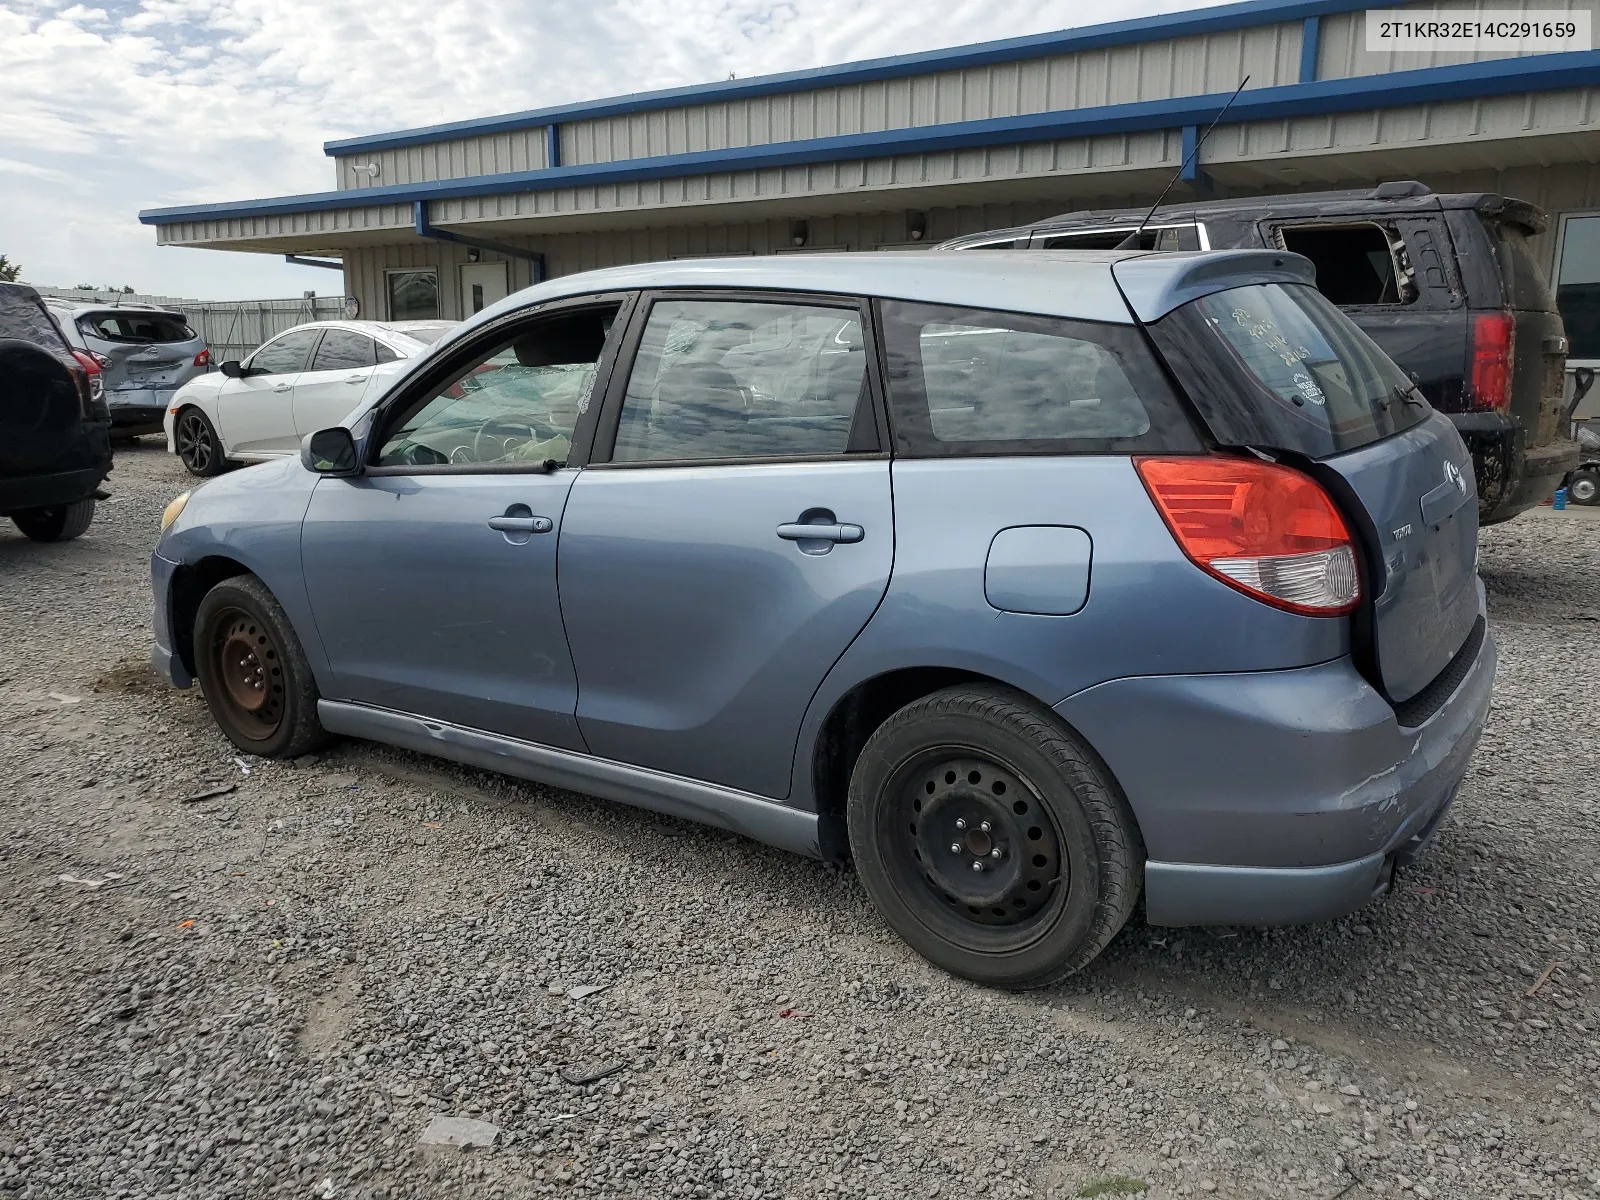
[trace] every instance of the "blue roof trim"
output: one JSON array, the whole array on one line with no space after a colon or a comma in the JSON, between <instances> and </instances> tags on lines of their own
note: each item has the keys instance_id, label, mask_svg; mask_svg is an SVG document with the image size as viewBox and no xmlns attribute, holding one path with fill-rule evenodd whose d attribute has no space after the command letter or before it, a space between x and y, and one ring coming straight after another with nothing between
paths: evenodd
<instances>
[{"instance_id":1,"label":"blue roof trim","mask_svg":"<svg viewBox=\"0 0 1600 1200\"><path fill-rule=\"evenodd\" d=\"M329 210L652 180L689 175L857 160L900 154L925 153L1208 124L1229 97L1216 94L937 125L521 172L244 201L143 210L140 222L155 225L198 219L219 219ZM1600 78L1600 50L1537 55L1244 91L1229 112L1229 124L1513 93L1595 85Z\"/></svg>"},{"instance_id":2,"label":"blue roof trim","mask_svg":"<svg viewBox=\"0 0 1600 1200\"><path fill-rule=\"evenodd\" d=\"M326 142L323 153L330 156L386 150L456 138L497 134L558 123L852 84L1018 61L1053 55L1307 19L1369 8L1364 0L1245 0L1245 2L931 51L736 80L720 81Z\"/></svg>"}]
</instances>

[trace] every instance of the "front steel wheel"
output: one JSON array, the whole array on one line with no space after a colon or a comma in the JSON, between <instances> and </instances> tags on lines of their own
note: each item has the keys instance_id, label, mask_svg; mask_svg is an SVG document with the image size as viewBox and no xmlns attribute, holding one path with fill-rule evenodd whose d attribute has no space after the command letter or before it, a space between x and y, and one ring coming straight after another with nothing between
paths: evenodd
<instances>
[{"instance_id":1,"label":"front steel wheel","mask_svg":"<svg viewBox=\"0 0 1600 1200\"><path fill-rule=\"evenodd\" d=\"M226 465L219 439L209 419L197 408L186 408L178 417L174 432L177 453L186 468L191 474L202 477L219 475Z\"/></svg>"},{"instance_id":2,"label":"front steel wheel","mask_svg":"<svg viewBox=\"0 0 1600 1200\"><path fill-rule=\"evenodd\" d=\"M1142 883L1143 848L1129 805L1095 754L1050 713L1008 688L975 684L949 688L913 702L892 715L868 740L852 772L847 817L851 849L861 880L874 904L900 936L935 965L977 982L1016 989L1046 985L1084 967L1095 958L1131 915Z\"/></svg>"},{"instance_id":3,"label":"front steel wheel","mask_svg":"<svg viewBox=\"0 0 1600 1200\"><path fill-rule=\"evenodd\" d=\"M329 740L316 714L318 693L301 645L281 607L260 580L248 574L223 580L203 597L196 616L193 645L196 670L208 708L224 733L237 748L264 757L298 757Z\"/></svg>"}]
</instances>

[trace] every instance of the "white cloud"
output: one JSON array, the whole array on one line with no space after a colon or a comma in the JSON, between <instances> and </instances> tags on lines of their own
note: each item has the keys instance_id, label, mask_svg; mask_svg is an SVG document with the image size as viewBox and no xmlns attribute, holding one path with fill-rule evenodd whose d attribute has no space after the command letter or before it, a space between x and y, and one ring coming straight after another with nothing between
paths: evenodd
<instances>
[{"instance_id":1,"label":"white cloud","mask_svg":"<svg viewBox=\"0 0 1600 1200\"><path fill-rule=\"evenodd\" d=\"M595 0L582 5L516 0L387 0L131 0L101 8L55 0L7 0L0 21L0 249L39 283L127 282L143 291L214 298L284 294L329 287L330 273L287 266L273 257L158 249L153 230L136 223L139 208L330 189L333 168L319 148L328 139L739 76L744 77L1051 30L1082 23L1085 8L1074 0L948 0L936 6L845 0ZM1172 0L1110 0L1092 11L1098 22L1193 6Z\"/></svg>"}]
</instances>

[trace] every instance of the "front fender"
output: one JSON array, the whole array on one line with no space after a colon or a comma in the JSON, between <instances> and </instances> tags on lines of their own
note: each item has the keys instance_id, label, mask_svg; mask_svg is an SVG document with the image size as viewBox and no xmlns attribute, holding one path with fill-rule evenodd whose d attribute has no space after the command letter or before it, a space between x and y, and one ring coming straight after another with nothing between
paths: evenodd
<instances>
[{"instance_id":1,"label":"front fender","mask_svg":"<svg viewBox=\"0 0 1600 1200\"><path fill-rule=\"evenodd\" d=\"M297 458L286 458L228 473L196 488L182 513L157 544L157 555L180 566L170 577L176 582L184 569L194 569L207 560L219 558L233 561L263 581L283 608L305 652L320 689L326 686L329 676L328 658L313 620L303 574L300 549L301 527L319 477L303 468ZM157 594L155 603L171 612L169 596Z\"/></svg>"}]
</instances>

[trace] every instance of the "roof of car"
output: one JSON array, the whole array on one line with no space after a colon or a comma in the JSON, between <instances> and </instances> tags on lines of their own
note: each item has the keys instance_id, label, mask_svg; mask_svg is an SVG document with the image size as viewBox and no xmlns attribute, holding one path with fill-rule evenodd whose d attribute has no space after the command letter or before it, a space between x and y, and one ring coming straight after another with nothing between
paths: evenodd
<instances>
[{"instance_id":1,"label":"roof of car","mask_svg":"<svg viewBox=\"0 0 1600 1200\"><path fill-rule=\"evenodd\" d=\"M46 307L68 311L74 314L93 312L111 312L186 317L182 309L158 305L138 303L119 303L115 301L89 301L56 297L42 297Z\"/></svg>"},{"instance_id":2,"label":"roof of car","mask_svg":"<svg viewBox=\"0 0 1600 1200\"><path fill-rule=\"evenodd\" d=\"M554 299L623 290L717 288L865 296L1124 324L1134 323L1113 273L1113 265L1144 257L1152 261L1138 271L1141 315L1152 311L1201 272L1208 291L1250 282L1275 271L1301 282L1310 272L1309 262L1284 267L1295 256L1273 251L1242 250L1193 255L1122 251L1000 251L958 255L914 252L786 254L637 264L560 277L514 294L463 325L464 331L509 312Z\"/></svg>"}]
</instances>

